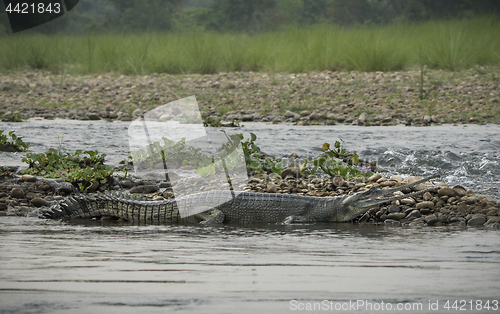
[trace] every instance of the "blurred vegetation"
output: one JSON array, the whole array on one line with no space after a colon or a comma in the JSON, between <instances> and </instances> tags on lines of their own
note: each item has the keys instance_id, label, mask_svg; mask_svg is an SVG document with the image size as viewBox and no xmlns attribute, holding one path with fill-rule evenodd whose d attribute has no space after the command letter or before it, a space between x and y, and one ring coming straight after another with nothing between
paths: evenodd
<instances>
[{"instance_id":1,"label":"blurred vegetation","mask_svg":"<svg viewBox=\"0 0 500 314\"><path fill-rule=\"evenodd\" d=\"M100 33L104 32L137 33L148 31L162 31L188 32L204 30L230 32L258 32L281 29L291 26L303 26L315 24L334 24L342 26L365 25L379 25L398 22L418 22L441 19L472 18L486 14L500 14L500 1L496 0L323 0L80 0L78 5L71 11L60 18L22 33L34 33L53 34L57 33L72 34ZM0 15L0 34L9 34L10 30L6 13Z\"/></svg>"},{"instance_id":2,"label":"blurred vegetation","mask_svg":"<svg viewBox=\"0 0 500 314\"><path fill-rule=\"evenodd\" d=\"M72 73L78 74L116 72L132 75L143 75L156 72L175 74L197 73L208 74L221 72L240 71L285 72L291 73L330 70L393 71L423 65L428 67L454 70L482 66L500 66L500 21L494 17L444 21L431 21L417 24L405 23L375 27L365 26L346 28L333 25L313 25L305 27L290 27L285 30L270 31L254 34L241 33L233 34L210 31L182 33L100 34L78 36L38 34L0 37L0 71L29 69L48 70L55 74Z\"/></svg>"},{"instance_id":3,"label":"blurred vegetation","mask_svg":"<svg viewBox=\"0 0 500 314\"><path fill-rule=\"evenodd\" d=\"M139 75L155 72L176 74L191 73L209 74L224 71L299 72L333 70L392 71L424 64L431 68L457 69L483 65L500 65L500 20L497 15L500 11L500 0L443 0L439 1L421 0L81 0L75 8L60 18L30 30L11 35L6 14L0 14L0 69L0 71L31 69L49 70L54 73L95 73L111 71Z\"/></svg>"}]
</instances>

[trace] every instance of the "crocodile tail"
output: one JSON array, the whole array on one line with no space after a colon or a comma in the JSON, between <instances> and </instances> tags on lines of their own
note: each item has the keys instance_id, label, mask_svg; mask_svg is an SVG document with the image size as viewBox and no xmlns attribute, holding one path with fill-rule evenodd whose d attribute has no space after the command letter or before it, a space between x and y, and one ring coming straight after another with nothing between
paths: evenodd
<instances>
[{"instance_id":1,"label":"crocodile tail","mask_svg":"<svg viewBox=\"0 0 500 314\"><path fill-rule=\"evenodd\" d=\"M75 218L79 216L83 213L87 211L86 208L87 198L79 196L73 197L68 197L62 200L57 201L47 208L44 208L39 216L40 218L53 219L60 219Z\"/></svg>"},{"instance_id":2,"label":"crocodile tail","mask_svg":"<svg viewBox=\"0 0 500 314\"><path fill-rule=\"evenodd\" d=\"M60 200L62 201L57 201L54 203L49 207L45 207L41 209L41 213L39 215L40 218L51 219L61 219L67 217L69 213L68 209L68 205L66 204L66 200Z\"/></svg>"}]
</instances>

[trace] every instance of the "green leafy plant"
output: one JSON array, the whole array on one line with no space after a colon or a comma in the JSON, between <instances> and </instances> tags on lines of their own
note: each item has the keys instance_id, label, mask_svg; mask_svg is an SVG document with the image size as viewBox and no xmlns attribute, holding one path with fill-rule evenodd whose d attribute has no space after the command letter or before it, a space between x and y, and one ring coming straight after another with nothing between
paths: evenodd
<instances>
[{"instance_id":1,"label":"green leafy plant","mask_svg":"<svg viewBox=\"0 0 500 314\"><path fill-rule=\"evenodd\" d=\"M247 169L250 173L258 174L263 173L275 173L280 174L287 165L286 161L280 159L276 160L273 158L262 153L260 148L254 143L257 137L254 133L250 133L251 137L242 143L242 146L245 158ZM243 138L243 134L238 134L242 140Z\"/></svg>"},{"instance_id":2,"label":"green leafy plant","mask_svg":"<svg viewBox=\"0 0 500 314\"><path fill-rule=\"evenodd\" d=\"M0 130L0 152L3 148L4 151L16 151L25 152L29 148L30 144L26 143L22 140L25 137L19 137L14 134L15 131L9 131L8 136L3 134L4 130Z\"/></svg>"},{"instance_id":3,"label":"green leafy plant","mask_svg":"<svg viewBox=\"0 0 500 314\"><path fill-rule=\"evenodd\" d=\"M165 162L167 161L176 168L179 168L183 166L191 166L194 168L198 168L202 166L206 166L213 162L213 158L210 158L199 151L202 149L187 146L184 138L178 141L177 142L164 137L162 139L164 143L155 142L148 145L143 149L131 153L133 162L137 169L144 169L163 168Z\"/></svg>"},{"instance_id":4,"label":"green leafy plant","mask_svg":"<svg viewBox=\"0 0 500 314\"><path fill-rule=\"evenodd\" d=\"M11 170L7 167L1 167L0 165L0 178L9 177L15 176L14 175Z\"/></svg>"},{"instance_id":5,"label":"green leafy plant","mask_svg":"<svg viewBox=\"0 0 500 314\"><path fill-rule=\"evenodd\" d=\"M108 183L114 171L109 166L104 164L106 155L94 150L84 151L87 156L82 156L82 150L77 150L73 153L70 153L52 148L43 154L28 154L21 160L29 164L29 168L20 172L23 174L33 174L51 178L57 178L64 177L66 181L70 182L78 187L82 191L88 190L93 185L97 182L102 185Z\"/></svg>"},{"instance_id":6,"label":"green leafy plant","mask_svg":"<svg viewBox=\"0 0 500 314\"><path fill-rule=\"evenodd\" d=\"M323 155L314 160L310 161L306 158L304 162L300 167L302 173L306 172L308 168L307 165L312 163L312 168L309 172L313 175L320 169L325 173L332 177L339 176L346 178L365 176L371 176L373 174L368 167L362 167L359 170L356 166L359 162L359 156L354 152L350 151L343 147L344 142L341 138L340 142L336 141L333 149L331 149L329 143L324 143L322 147Z\"/></svg>"},{"instance_id":7,"label":"green leafy plant","mask_svg":"<svg viewBox=\"0 0 500 314\"><path fill-rule=\"evenodd\" d=\"M225 172L227 175L229 172L234 173L234 170L246 171L245 162L242 155L239 152L238 148L241 147L241 143L242 137L239 136L242 134L235 134L229 135L223 130L221 130L225 135L228 141L222 145L220 150L216 153L216 157L213 159L213 163L206 166L202 166L197 169L197 173L202 176L207 178L212 176L217 173ZM243 167L242 169L239 167Z\"/></svg>"},{"instance_id":8,"label":"green leafy plant","mask_svg":"<svg viewBox=\"0 0 500 314\"><path fill-rule=\"evenodd\" d=\"M1 120L1 121L6 122L22 122L27 119L21 117L23 116L21 116L19 113L10 113L2 115Z\"/></svg>"}]
</instances>

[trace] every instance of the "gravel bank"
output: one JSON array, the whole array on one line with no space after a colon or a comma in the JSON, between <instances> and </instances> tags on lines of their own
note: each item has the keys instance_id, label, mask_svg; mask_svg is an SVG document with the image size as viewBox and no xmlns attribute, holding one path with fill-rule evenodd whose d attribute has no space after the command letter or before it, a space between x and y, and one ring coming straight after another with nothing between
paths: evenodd
<instances>
[{"instance_id":1,"label":"gravel bank","mask_svg":"<svg viewBox=\"0 0 500 314\"><path fill-rule=\"evenodd\" d=\"M483 195L477 195L472 191L459 186L450 187L443 183L435 183L442 188L438 190L376 206L363 215L353 221L363 223L386 224L421 227L426 226L486 226L500 230L500 203L489 196ZM420 177L408 177L403 180L400 176L396 175L389 178L376 174L368 178L356 178L352 180L344 180L338 177L326 180L310 177L298 177L291 175L282 177L276 174L270 175L257 175L249 179L245 190L250 191L268 193L284 193L325 197L334 197L363 191L375 185L384 188L399 186L416 181ZM53 186L45 182L41 182L35 176L25 175L23 177L9 181L4 181L0 186L0 216L28 216L37 215L36 207L47 206L51 200L59 200L68 195L74 193L69 184L63 185L55 196ZM111 189L116 190L124 190L131 193L146 194L153 200L160 200L173 198L174 194L171 187L165 183L135 179L120 180L116 179ZM186 194L195 193L199 188L198 181L202 178L194 178L181 182L173 182L172 185L181 184L187 187ZM425 183L394 193L405 194L431 187L433 183ZM96 219L109 220L113 217L96 217Z\"/></svg>"},{"instance_id":2,"label":"gravel bank","mask_svg":"<svg viewBox=\"0 0 500 314\"><path fill-rule=\"evenodd\" d=\"M409 71L364 73L358 72L318 72L297 74L240 72L209 75L184 75L152 74L145 76L128 76L110 73L101 75L57 75L46 72L23 71L0 74L0 117L4 115L4 120L8 120L12 113L18 113L22 118L41 117L48 119L60 118L86 120L96 120L100 119L130 121L145 111L174 100L192 95L196 96L204 118L211 117L216 120L255 121L279 123L286 122L300 125L345 123L363 126L404 124L420 126L443 123L500 123L500 107L499 100L500 68L478 67L464 71L426 70L424 78L424 89L420 92L420 70L414 69Z\"/></svg>"}]
</instances>

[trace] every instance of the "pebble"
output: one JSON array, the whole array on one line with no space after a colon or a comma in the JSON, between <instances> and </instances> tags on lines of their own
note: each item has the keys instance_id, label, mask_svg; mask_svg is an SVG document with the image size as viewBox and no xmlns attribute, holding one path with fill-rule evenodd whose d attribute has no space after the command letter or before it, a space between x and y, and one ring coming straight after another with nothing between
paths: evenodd
<instances>
[{"instance_id":1,"label":"pebble","mask_svg":"<svg viewBox=\"0 0 500 314\"><path fill-rule=\"evenodd\" d=\"M394 220L398 220L398 221L405 218L405 214L400 212L392 212L387 215L387 219L390 220L390 219Z\"/></svg>"},{"instance_id":2,"label":"pebble","mask_svg":"<svg viewBox=\"0 0 500 314\"><path fill-rule=\"evenodd\" d=\"M241 121L244 122L249 122L253 120L254 119L254 115L248 114L247 115L243 115L241 118Z\"/></svg>"},{"instance_id":3,"label":"pebble","mask_svg":"<svg viewBox=\"0 0 500 314\"><path fill-rule=\"evenodd\" d=\"M401 182L403 181L401 176L399 175L393 175L389 180L395 181L397 182Z\"/></svg>"},{"instance_id":4,"label":"pebble","mask_svg":"<svg viewBox=\"0 0 500 314\"><path fill-rule=\"evenodd\" d=\"M364 122L368 120L368 117L366 113L364 112L360 114L358 118L359 121L364 123Z\"/></svg>"},{"instance_id":5,"label":"pebble","mask_svg":"<svg viewBox=\"0 0 500 314\"><path fill-rule=\"evenodd\" d=\"M36 197L38 198L34 198L31 200L31 204L36 207L40 207L44 206L46 207L50 206L50 203L47 201L43 199Z\"/></svg>"},{"instance_id":6,"label":"pebble","mask_svg":"<svg viewBox=\"0 0 500 314\"><path fill-rule=\"evenodd\" d=\"M459 195L458 194L455 190L448 187L444 187L438 190L438 195L441 196L455 197Z\"/></svg>"},{"instance_id":7,"label":"pebble","mask_svg":"<svg viewBox=\"0 0 500 314\"><path fill-rule=\"evenodd\" d=\"M420 211L418 210L412 210L408 215L406 218L406 219L413 218L420 218L422 215Z\"/></svg>"},{"instance_id":8,"label":"pebble","mask_svg":"<svg viewBox=\"0 0 500 314\"><path fill-rule=\"evenodd\" d=\"M401 210L399 206L394 205L390 205L388 209L389 212L392 213L397 213L401 212Z\"/></svg>"},{"instance_id":9,"label":"pebble","mask_svg":"<svg viewBox=\"0 0 500 314\"><path fill-rule=\"evenodd\" d=\"M459 196L465 196L466 194L466 189L463 187L459 185L457 185L452 188L458 195Z\"/></svg>"},{"instance_id":10,"label":"pebble","mask_svg":"<svg viewBox=\"0 0 500 314\"><path fill-rule=\"evenodd\" d=\"M88 119L91 120L101 120L101 119L98 114L94 113L91 113L87 115Z\"/></svg>"},{"instance_id":11,"label":"pebble","mask_svg":"<svg viewBox=\"0 0 500 314\"><path fill-rule=\"evenodd\" d=\"M313 113L309 115L309 119L313 121L317 121L321 120L321 116L320 115L316 113Z\"/></svg>"},{"instance_id":12,"label":"pebble","mask_svg":"<svg viewBox=\"0 0 500 314\"><path fill-rule=\"evenodd\" d=\"M136 186L130 189L130 193L138 193L147 194L156 192L159 188L155 185L138 185L140 186Z\"/></svg>"},{"instance_id":13,"label":"pebble","mask_svg":"<svg viewBox=\"0 0 500 314\"><path fill-rule=\"evenodd\" d=\"M410 198L405 198L400 200L400 203L404 205L408 205L411 206L415 204L416 202L413 198L409 197Z\"/></svg>"},{"instance_id":14,"label":"pebble","mask_svg":"<svg viewBox=\"0 0 500 314\"><path fill-rule=\"evenodd\" d=\"M387 180L385 181L384 181L380 183L380 187L392 187L396 185L396 182L395 181Z\"/></svg>"},{"instance_id":15,"label":"pebble","mask_svg":"<svg viewBox=\"0 0 500 314\"><path fill-rule=\"evenodd\" d=\"M35 182L37 181L37 177L32 175L27 174L23 174L25 175L22 175L21 179L25 182Z\"/></svg>"},{"instance_id":16,"label":"pebble","mask_svg":"<svg viewBox=\"0 0 500 314\"><path fill-rule=\"evenodd\" d=\"M166 199L174 198L174 194L173 191L169 190L167 190L163 192L163 197Z\"/></svg>"},{"instance_id":17,"label":"pebble","mask_svg":"<svg viewBox=\"0 0 500 314\"><path fill-rule=\"evenodd\" d=\"M381 175L377 173L374 174L368 178L368 181L371 182L377 182L381 177Z\"/></svg>"},{"instance_id":18,"label":"pebble","mask_svg":"<svg viewBox=\"0 0 500 314\"><path fill-rule=\"evenodd\" d=\"M271 193L276 193L277 189L276 183L275 185L273 182L269 182L267 185L266 190L266 192Z\"/></svg>"},{"instance_id":19,"label":"pebble","mask_svg":"<svg viewBox=\"0 0 500 314\"><path fill-rule=\"evenodd\" d=\"M129 189L133 186L131 185L133 185L131 180L121 180L120 182L119 180L119 185L124 188Z\"/></svg>"},{"instance_id":20,"label":"pebble","mask_svg":"<svg viewBox=\"0 0 500 314\"><path fill-rule=\"evenodd\" d=\"M384 222L386 224L397 226L401 225L401 222L397 220L391 219L385 219Z\"/></svg>"},{"instance_id":21,"label":"pebble","mask_svg":"<svg viewBox=\"0 0 500 314\"><path fill-rule=\"evenodd\" d=\"M13 198L21 199L25 198L24 190L20 188L13 188L11 191L10 196Z\"/></svg>"},{"instance_id":22,"label":"pebble","mask_svg":"<svg viewBox=\"0 0 500 314\"><path fill-rule=\"evenodd\" d=\"M483 225L486 221L486 216L481 214L477 214L471 217L467 222L468 225L475 226Z\"/></svg>"},{"instance_id":23,"label":"pebble","mask_svg":"<svg viewBox=\"0 0 500 314\"><path fill-rule=\"evenodd\" d=\"M281 174L282 179L283 178L285 178L289 175L293 176L293 177L297 178L301 177L300 167L290 167L285 169L284 169Z\"/></svg>"},{"instance_id":24,"label":"pebble","mask_svg":"<svg viewBox=\"0 0 500 314\"><path fill-rule=\"evenodd\" d=\"M433 209L434 207L434 203L431 201L424 201L422 202L417 204L416 207L418 209L428 208Z\"/></svg>"},{"instance_id":25,"label":"pebble","mask_svg":"<svg viewBox=\"0 0 500 314\"><path fill-rule=\"evenodd\" d=\"M132 116L135 117L141 115L143 112L143 110L139 108L136 109L132 112Z\"/></svg>"}]
</instances>

